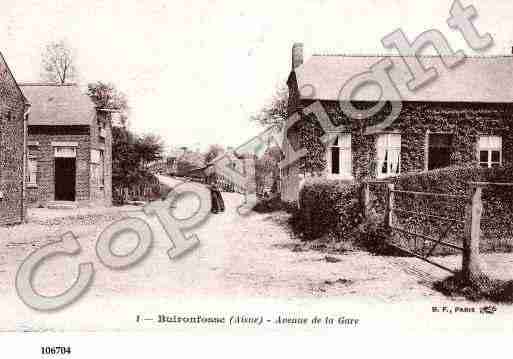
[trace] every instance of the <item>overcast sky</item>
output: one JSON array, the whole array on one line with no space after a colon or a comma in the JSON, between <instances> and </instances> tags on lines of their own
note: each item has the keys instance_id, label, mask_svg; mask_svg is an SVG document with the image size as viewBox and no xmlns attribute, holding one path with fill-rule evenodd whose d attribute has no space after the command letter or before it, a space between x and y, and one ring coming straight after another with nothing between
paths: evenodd
<instances>
[{"instance_id":1,"label":"overcast sky","mask_svg":"<svg viewBox=\"0 0 513 359\"><path fill-rule=\"evenodd\" d=\"M5 1L0 14L0 48L19 82L39 80L41 52L46 42L64 39L73 44L78 54L78 66L83 84L96 80L111 81L128 95L132 109L131 127L138 132L157 132L165 139L168 146L205 146L214 142L234 147L259 132L260 127L250 124L249 117L265 104L278 86L284 84L290 70L290 48L294 41L304 42L306 55L313 53L386 53L379 39L400 27L412 39L422 32L434 28L444 32L454 49L462 49L468 54L472 53L457 32L450 30L446 23L452 1L370 0L347 1L331 0L216 1L212 0L168 1L150 0L132 1L89 0L85 1L27 0ZM463 0L462 5L475 5L480 17L474 22L481 33L491 32L495 44L486 54L510 54L513 43L513 4L512 0L474 1Z\"/></svg>"}]
</instances>

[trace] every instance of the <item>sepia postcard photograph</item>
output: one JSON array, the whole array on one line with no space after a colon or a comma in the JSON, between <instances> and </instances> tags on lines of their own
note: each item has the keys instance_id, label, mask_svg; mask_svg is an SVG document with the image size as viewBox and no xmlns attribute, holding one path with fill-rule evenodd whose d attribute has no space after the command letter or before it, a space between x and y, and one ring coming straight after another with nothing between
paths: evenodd
<instances>
[{"instance_id":1,"label":"sepia postcard photograph","mask_svg":"<svg viewBox=\"0 0 513 359\"><path fill-rule=\"evenodd\" d=\"M386 338L391 332L430 335L505 335L513 332L513 30L513 2L505 0L360 0L229 1L103 0L75 1L6 0L0 18L0 298L4 310L0 319L0 339L11 346L10 336L30 338L21 357L104 357L85 346L85 334L128 334L122 346L129 357L139 335L247 335L305 335L341 338ZM78 343L61 335L84 335Z\"/></svg>"}]
</instances>

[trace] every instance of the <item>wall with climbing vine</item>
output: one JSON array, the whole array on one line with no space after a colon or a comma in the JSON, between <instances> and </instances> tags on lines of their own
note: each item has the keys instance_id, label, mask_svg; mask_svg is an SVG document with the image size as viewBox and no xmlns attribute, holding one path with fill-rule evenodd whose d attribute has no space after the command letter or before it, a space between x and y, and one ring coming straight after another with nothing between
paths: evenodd
<instances>
[{"instance_id":1,"label":"wall with climbing vine","mask_svg":"<svg viewBox=\"0 0 513 359\"><path fill-rule=\"evenodd\" d=\"M477 163L477 143L480 135L497 135L502 137L503 164L513 163L513 105L504 104L415 103L403 103L400 116L386 131L397 131L401 133L401 172L417 172L425 169L426 136L430 132L450 133L453 135L451 165L462 165ZM375 176L375 166L376 152L375 147L376 135L365 135L366 127L383 120L387 109L368 120L348 119L337 102L321 102L333 123L337 125L343 124L352 133L352 149L353 177L357 180ZM302 118L288 133L289 138L295 149L306 147L308 155L299 165L304 172L321 172L326 165L325 156L325 148L319 139L323 132L314 114Z\"/></svg>"},{"instance_id":2,"label":"wall with climbing vine","mask_svg":"<svg viewBox=\"0 0 513 359\"><path fill-rule=\"evenodd\" d=\"M420 102L404 102L399 117L385 131L401 132L401 173L418 172L426 169L427 136L428 132L452 134L452 145L451 166L477 164L477 143L480 135L497 135L502 137L503 164L513 163L513 104L496 103ZM301 120L288 130L287 137L295 151L303 147L307 149L307 155L303 158L282 171L283 191L289 194L282 199L297 198L301 179L291 179L289 173L295 176L322 175L326 167L326 148L319 139L324 133L318 122L315 114L304 115L303 110L315 101L300 99L294 72L292 72L288 80L289 94L289 116L295 113L300 114ZM333 124L337 126L342 125L351 132L352 148L352 171L355 182L376 177L376 135L365 135L366 127L383 122L392 109L389 103L385 104L381 110L369 119L358 119L348 118L341 110L338 101L320 101ZM357 108L368 108L377 103L357 103L352 104Z\"/></svg>"}]
</instances>

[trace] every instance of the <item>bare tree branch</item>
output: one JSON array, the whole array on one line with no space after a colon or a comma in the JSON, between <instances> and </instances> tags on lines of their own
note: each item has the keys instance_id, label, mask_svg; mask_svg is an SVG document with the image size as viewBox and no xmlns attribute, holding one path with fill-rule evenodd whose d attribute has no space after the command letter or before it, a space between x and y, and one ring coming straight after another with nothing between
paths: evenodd
<instances>
[{"instance_id":1,"label":"bare tree branch","mask_svg":"<svg viewBox=\"0 0 513 359\"><path fill-rule=\"evenodd\" d=\"M46 80L63 84L71 80L76 79L76 73L74 63L74 55L69 45L63 41L58 41L60 42L49 43L45 48L42 55L42 77Z\"/></svg>"}]
</instances>

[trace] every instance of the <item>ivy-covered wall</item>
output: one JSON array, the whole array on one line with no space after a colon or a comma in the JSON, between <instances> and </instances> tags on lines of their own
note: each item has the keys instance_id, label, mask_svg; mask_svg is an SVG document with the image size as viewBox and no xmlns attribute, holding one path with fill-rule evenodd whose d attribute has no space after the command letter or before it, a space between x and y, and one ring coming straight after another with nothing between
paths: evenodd
<instances>
[{"instance_id":1,"label":"ivy-covered wall","mask_svg":"<svg viewBox=\"0 0 513 359\"><path fill-rule=\"evenodd\" d=\"M451 133L453 137L453 152L451 165L464 165L477 162L477 142L480 135L497 135L502 137L503 145L503 164L513 163L513 104L499 104L425 103L413 102L402 104L401 114L386 131L401 132L401 173L424 171L426 164L426 139L429 132ZM338 102L324 101L322 105L335 125L342 124L352 132L352 168L354 179L358 181L367 178L375 177L375 166L376 152L375 147L376 135L365 135L366 126L378 123L383 120L387 112L387 107L371 119L365 120L349 119L340 109ZM324 158L325 149L318 139L323 133L314 115L305 116L289 132L288 137L296 150L303 146L307 148L308 156L298 164L304 172L320 172L326 164ZM306 108L312 101L302 104Z\"/></svg>"},{"instance_id":2,"label":"ivy-covered wall","mask_svg":"<svg viewBox=\"0 0 513 359\"><path fill-rule=\"evenodd\" d=\"M429 132L452 133L453 142L452 165L466 165L477 162L477 143L479 135L497 135L502 137L503 164L513 163L513 104L496 103L420 102L403 102L400 115L386 131L401 132L401 173L418 172L426 169L427 136ZM298 89L294 70L287 81L289 92L288 114L290 118L295 112L303 118L287 132L287 137L295 151L304 146L307 150L307 156L281 171L283 201L296 201L299 187L305 175L314 174L323 175L326 166L325 147L318 139L324 134L314 114L306 116L301 112L315 101L300 99L300 92L314 93L313 89ZM342 125L351 132L352 142L352 169L354 181L376 177L376 135L365 135L365 127L383 122L391 110L390 103L385 104L382 110L369 119L357 119L349 118L342 112L338 101L320 101L333 124ZM376 104L375 103L352 103L356 108L367 108Z\"/></svg>"}]
</instances>

